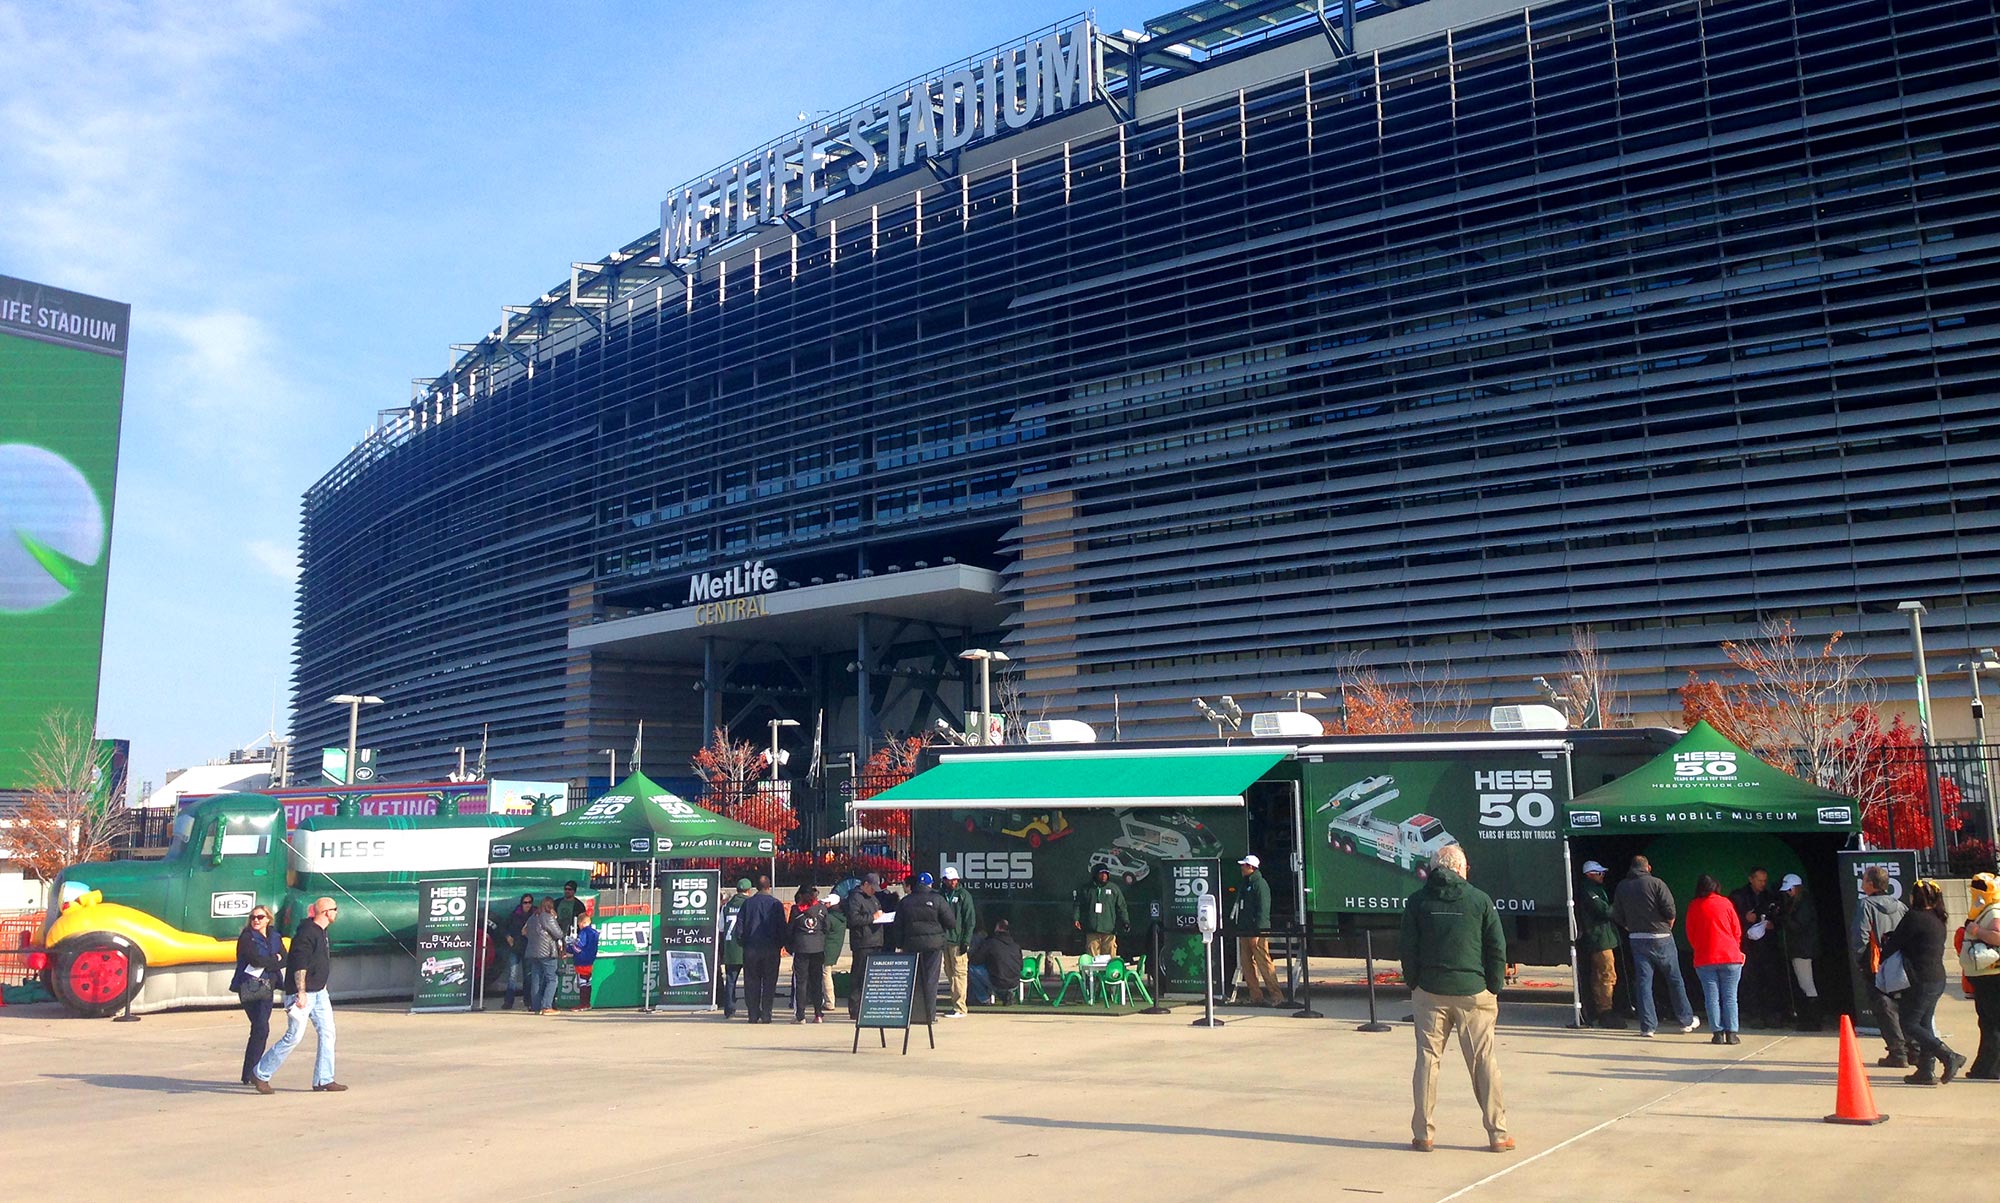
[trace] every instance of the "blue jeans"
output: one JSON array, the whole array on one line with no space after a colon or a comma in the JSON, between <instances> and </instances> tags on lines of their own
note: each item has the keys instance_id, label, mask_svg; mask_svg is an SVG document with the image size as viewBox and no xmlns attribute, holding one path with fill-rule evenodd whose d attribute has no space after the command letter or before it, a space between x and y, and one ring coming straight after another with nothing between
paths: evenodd
<instances>
[{"instance_id":1,"label":"blue jeans","mask_svg":"<svg viewBox=\"0 0 2000 1203\"><path fill-rule=\"evenodd\" d=\"M1932 1073L1935 1061L1948 1060L1952 1052L1937 1035L1934 1028L1934 1015L1945 988L1943 981L1929 984L1915 984L1896 996L1895 1002L1900 1014L1902 1028L1917 1054L1916 1067L1920 1073Z\"/></svg>"},{"instance_id":2,"label":"blue jeans","mask_svg":"<svg viewBox=\"0 0 2000 1203\"><path fill-rule=\"evenodd\" d=\"M1706 1012L1711 1028L1718 1032L1739 1032L1738 1015L1738 998L1743 963L1720 963L1696 966L1696 972L1702 987Z\"/></svg>"},{"instance_id":3,"label":"blue jeans","mask_svg":"<svg viewBox=\"0 0 2000 1203\"><path fill-rule=\"evenodd\" d=\"M1652 978L1656 972L1664 975L1672 989L1670 1001L1674 1004L1676 1021L1684 1027L1693 1022L1693 1011L1685 987L1674 942L1671 938L1661 939L1630 939L1635 975L1634 992L1639 1010L1641 1032L1652 1032L1658 1025Z\"/></svg>"},{"instance_id":4,"label":"blue jeans","mask_svg":"<svg viewBox=\"0 0 2000 1203\"><path fill-rule=\"evenodd\" d=\"M511 1006L517 993L523 993L523 972L522 957L519 951L502 945L497 951L497 970L496 975L500 980L505 992L505 1006Z\"/></svg>"},{"instance_id":5,"label":"blue jeans","mask_svg":"<svg viewBox=\"0 0 2000 1203\"><path fill-rule=\"evenodd\" d=\"M260 1058L253 1072L257 1079L268 1082L300 1041L308 1024L315 1028L316 1050L313 1085L320 1086L333 1081L335 1074L335 1027L329 993L324 989L304 994L305 1008L288 1006L285 1012L287 1025L282 1038Z\"/></svg>"},{"instance_id":6,"label":"blue jeans","mask_svg":"<svg viewBox=\"0 0 2000 1203\"><path fill-rule=\"evenodd\" d=\"M970 1001L984 1005L994 1002L994 992L989 971L984 965L968 966L968 992Z\"/></svg>"},{"instance_id":7,"label":"blue jeans","mask_svg":"<svg viewBox=\"0 0 2000 1203\"><path fill-rule=\"evenodd\" d=\"M527 960L528 980L528 1006L531 1011L552 1010L557 988L557 960L553 958L531 958Z\"/></svg>"}]
</instances>

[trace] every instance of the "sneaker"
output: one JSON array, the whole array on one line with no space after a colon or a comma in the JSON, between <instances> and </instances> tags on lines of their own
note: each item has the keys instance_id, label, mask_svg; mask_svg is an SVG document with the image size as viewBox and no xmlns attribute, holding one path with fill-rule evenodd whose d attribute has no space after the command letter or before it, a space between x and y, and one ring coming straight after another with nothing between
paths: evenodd
<instances>
[{"instance_id":1,"label":"sneaker","mask_svg":"<svg viewBox=\"0 0 2000 1203\"><path fill-rule=\"evenodd\" d=\"M1723 1045L1727 1043L1727 1033L1721 1031L1717 1031L1712 1034L1711 1041L1711 1045Z\"/></svg>"},{"instance_id":2,"label":"sneaker","mask_svg":"<svg viewBox=\"0 0 2000 1203\"><path fill-rule=\"evenodd\" d=\"M1655 1032L1651 1030L1645 1030L1643 1029L1638 1032L1638 1036L1641 1038L1651 1039L1655 1037Z\"/></svg>"},{"instance_id":3,"label":"sneaker","mask_svg":"<svg viewBox=\"0 0 2000 1203\"><path fill-rule=\"evenodd\" d=\"M1411 1142L1411 1148L1415 1151L1425 1153L1429 1153L1433 1151L1434 1146L1431 1140L1418 1138L1414 1138Z\"/></svg>"},{"instance_id":4,"label":"sneaker","mask_svg":"<svg viewBox=\"0 0 2000 1203\"><path fill-rule=\"evenodd\" d=\"M1740 1034L1734 1031L1727 1032L1725 1043L1729 1045L1741 1045Z\"/></svg>"},{"instance_id":5,"label":"sneaker","mask_svg":"<svg viewBox=\"0 0 2000 1203\"><path fill-rule=\"evenodd\" d=\"M1699 1029L1702 1021L1699 1017L1695 1017L1679 1028L1679 1031L1683 1034L1689 1034Z\"/></svg>"},{"instance_id":6,"label":"sneaker","mask_svg":"<svg viewBox=\"0 0 2000 1203\"><path fill-rule=\"evenodd\" d=\"M1504 1153L1512 1151L1517 1147L1514 1138L1504 1136L1490 1141L1489 1150L1494 1153Z\"/></svg>"},{"instance_id":7,"label":"sneaker","mask_svg":"<svg viewBox=\"0 0 2000 1203\"><path fill-rule=\"evenodd\" d=\"M338 1083L336 1080L323 1084L312 1086L313 1091L318 1092L343 1092L349 1089L346 1085Z\"/></svg>"},{"instance_id":8,"label":"sneaker","mask_svg":"<svg viewBox=\"0 0 2000 1203\"><path fill-rule=\"evenodd\" d=\"M251 1083L257 1092L264 1095L269 1095L275 1093L274 1089L268 1081L260 1078L252 1077Z\"/></svg>"},{"instance_id":9,"label":"sneaker","mask_svg":"<svg viewBox=\"0 0 2000 1203\"><path fill-rule=\"evenodd\" d=\"M825 1022L824 1015L815 1015L812 1021L815 1024L822 1024Z\"/></svg>"}]
</instances>

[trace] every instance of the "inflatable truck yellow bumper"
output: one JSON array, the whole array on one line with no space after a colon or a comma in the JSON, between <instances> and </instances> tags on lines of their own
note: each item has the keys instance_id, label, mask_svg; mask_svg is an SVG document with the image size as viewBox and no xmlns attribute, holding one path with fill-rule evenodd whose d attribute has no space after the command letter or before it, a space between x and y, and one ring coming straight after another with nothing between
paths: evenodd
<instances>
[{"instance_id":1,"label":"inflatable truck yellow bumper","mask_svg":"<svg viewBox=\"0 0 2000 1203\"><path fill-rule=\"evenodd\" d=\"M236 954L234 941L224 941L179 930L144 912L124 905L102 901L101 892L93 891L71 901L46 932L45 946L54 950L65 940L96 931L124 936L140 948L149 967L227 964L233 969Z\"/></svg>"}]
</instances>

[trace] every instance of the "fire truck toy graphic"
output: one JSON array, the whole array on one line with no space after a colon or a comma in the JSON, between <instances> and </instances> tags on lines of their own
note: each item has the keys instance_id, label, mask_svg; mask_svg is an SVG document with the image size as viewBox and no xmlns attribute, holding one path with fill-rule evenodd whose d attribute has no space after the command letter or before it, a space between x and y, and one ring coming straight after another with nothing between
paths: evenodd
<instances>
[{"instance_id":1,"label":"fire truck toy graphic","mask_svg":"<svg viewBox=\"0 0 2000 1203\"><path fill-rule=\"evenodd\" d=\"M1415 875L1419 880L1427 877L1430 858L1440 848L1458 842L1435 817L1420 813L1395 822L1375 817L1375 811L1400 797L1392 776L1380 775L1365 778L1336 792L1317 808L1317 813L1333 812L1328 822L1326 839L1331 848L1350 854L1374 857Z\"/></svg>"}]
</instances>

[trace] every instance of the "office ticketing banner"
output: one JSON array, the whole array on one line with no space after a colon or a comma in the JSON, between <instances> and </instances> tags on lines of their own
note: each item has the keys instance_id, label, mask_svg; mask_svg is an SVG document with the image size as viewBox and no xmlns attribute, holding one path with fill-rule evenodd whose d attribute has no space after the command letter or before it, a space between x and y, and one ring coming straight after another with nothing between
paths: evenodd
<instances>
[{"instance_id":1,"label":"office ticketing banner","mask_svg":"<svg viewBox=\"0 0 2000 1203\"><path fill-rule=\"evenodd\" d=\"M8 685L0 691L0 790L32 786L31 754L47 742L50 719L65 715L86 740L94 735L130 307L0 275L0 657Z\"/></svg>"}]
</instances>

